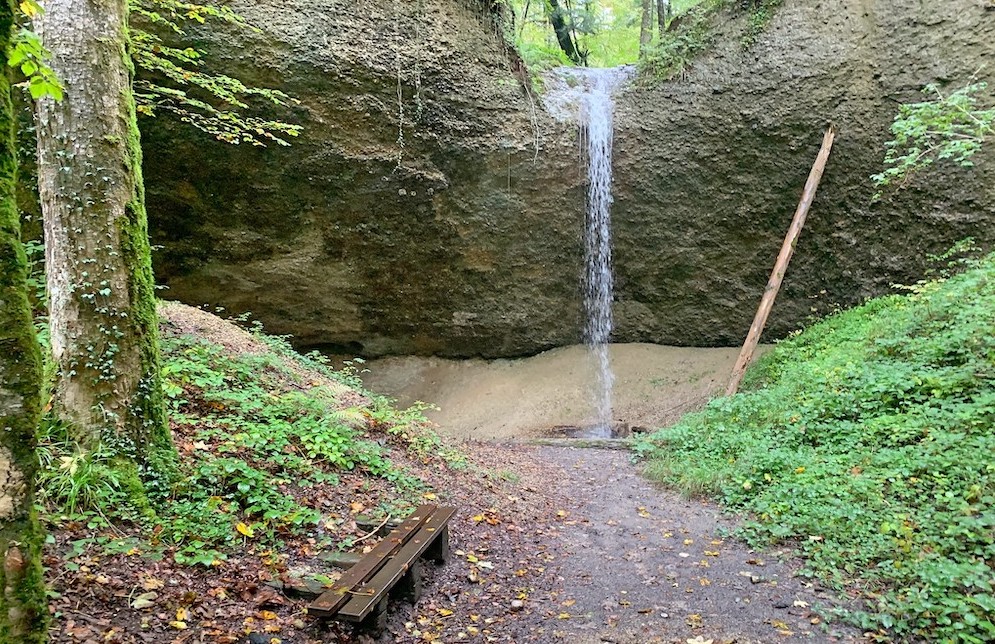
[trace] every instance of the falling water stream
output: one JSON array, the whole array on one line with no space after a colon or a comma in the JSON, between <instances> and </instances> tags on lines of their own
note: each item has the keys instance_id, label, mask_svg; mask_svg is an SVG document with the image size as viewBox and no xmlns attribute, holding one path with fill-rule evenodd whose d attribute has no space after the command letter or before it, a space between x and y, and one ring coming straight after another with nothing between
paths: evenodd
<instances>
[{"instance_id":1,"label":"falling water stream","mask_svg":"<svg viewBox=\"0 0 995 644\"><path fill-rule=\"evenodd\" d=\"M612 394L614 379L609 356L609 346L613 325L612 313L613 287L611 213L612 202L613 92L629 75L630 68L563 70L558 79L560 87L547 98L547 106L555 114L556 109L571 113L578 123L581 161L587 171L586 213L584 238L585 250L584 272L582 277L585 319L582 337L592 356L596 373L593 397L594 419L582 434L597 437L609 437L612 432Z\"/></svg>"},{"instance_id":2,"label":"falling water stream","mask_svg":"<svg viewBox=\"0 0 995 644\"><path fill-rule=\"evenodd\" d=\"M590 430L593 435L606 436L611 434L613 375L609 358L609 343L613 325L612 310L613 287L611 225L612 185L613 104L611 93L615 74L601 73L594 76L592 85L583 97L580 126L582 146L586 147L588 184L585 235L584 300L585 315L584 340L594 356L596 364L595 421Z\"/></svg>"}]
</instances>

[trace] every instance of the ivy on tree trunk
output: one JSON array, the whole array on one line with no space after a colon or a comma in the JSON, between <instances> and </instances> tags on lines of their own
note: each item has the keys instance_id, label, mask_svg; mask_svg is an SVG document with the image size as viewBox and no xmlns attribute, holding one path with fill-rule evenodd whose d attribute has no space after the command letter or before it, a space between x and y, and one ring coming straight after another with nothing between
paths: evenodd
<instances>
[{"instance_id":1,"label":"ivy on tree trunk","mask_svg":"<svg viewBox=\"0 0 995 644\"><path fill-rule=\"evenodd\" d=\"M128 49L128 0L46 0L44 13L35 18L35 27L52 56L52 67L66 88L63 102L43 99L37 103L38 177L46 243L46 269L50 308L51 345L58 373L54 396L56 413L69 424L79 444L89 450L101 441L125 458L122 463L147 463L157 449L169 449L170 441L162 399L155 298L141 168L141 154L132 87L133 68Z\"/></svg>"},{"instance_id":2,"label":"ivy on tree trunk","mask_svg":"<svg viewBox=\"0 0 995 644\"><path fill-rule=\"evenodd\" d=\"M15 200L16 156L13 139L13 119L7 63L13 17L10 0L1 0L0 5L0 56L3 71L0 75L0 642L17 642L21 644L39 644L47 640L47 612L40 556L42 535L34 510L33 488L37 468L36 435L41 406L41 375L39 350L33 329L27 291L26 259L20 240L19 216Z\"/></svg>"}]
</instances>

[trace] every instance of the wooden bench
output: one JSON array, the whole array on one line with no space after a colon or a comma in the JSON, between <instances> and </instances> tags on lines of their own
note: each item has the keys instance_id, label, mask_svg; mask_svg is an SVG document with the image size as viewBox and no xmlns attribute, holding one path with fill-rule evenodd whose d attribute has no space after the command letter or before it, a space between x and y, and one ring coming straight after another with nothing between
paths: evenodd
<instances>
[{"instance_id":1,"label":"wooden bench","mask_svg":"<svg viewBox=\"0 0 995 644\"><path fill-rule=\"evenodd\" d=\"M309 605L308 613L317 617L360 623L362 627L379 633L385 627L387 603L392 589L401 582L398 588L403 596L413 602L421 596L421 568L420 559L424 554L439 564L446 563L449 555L449 536L448 523L456 508L433 505L422 505L349 569L345 571L339 580Z\"/></svg>"}]
</instances>

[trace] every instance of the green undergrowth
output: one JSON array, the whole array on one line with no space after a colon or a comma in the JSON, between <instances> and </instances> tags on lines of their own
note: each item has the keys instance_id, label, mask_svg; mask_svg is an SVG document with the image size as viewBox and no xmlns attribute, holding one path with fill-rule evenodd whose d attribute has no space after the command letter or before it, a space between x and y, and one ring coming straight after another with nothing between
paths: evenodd
<instances>
[{"instance_id":1,"label":"green undergrowth","mask_svg":"<svg viewBox=\"0 0 995 644\"><path fill-rule=\"evenodd\" d=\"M743 49L748 49L753 46L767 27L783 0L704 0L691 6L683 13L675 17L665 32L659 36L638 64L643 82L656 82L684 78L694 61L711 47L714 41L718 16L724 13L732 17L746 15L746 22L740 42Z\"/></svg>"},{"instance_id":2,"label":"green undergrowth","mask_svg":"<svg viewBox=\"0 0 995 644\"><path fill-rule=\"evenodd\" d=\"M221 560L247 539L278 549L285 536L332 532L350 519L349 504L361 493L370 501L367 513L374 517L409 511L429 489L418 473L420 466L463 467L465 462L424 425L423 406L397 411L388 400L361 390L355 368L334 371L320 355L298 355L285 339L254 332L264 351L235 352L201 337L168 332L162 340L165 397L178 458L160 471L172 472L169 476L137 478L119 464L112 449L104 446L90 452L80 452L57 423L47 423L41 440L41 494L52 522L87 522L93 529L127 526L126 531L141 542L140 551L173 556L180 563L211 565ZM134 498L148 498L149 506L135 506Z\"/></svg>"},{"instance_id":3,"label":"green undergrowth","mask_svg":"<svg viewBox=\"0 0 995 644\"><path fill-rule=\"evenodd\" d=\"M740 533L753 545L790 544L807 559L807 572L836 586L860 590L868 610L845 615L883 638L938 642L987 642L995 640L995 427L995 255L972 263L966 271L949 278L920 282L905 295L886 296L829 318L782 343L751 371L745 393L712 401L706 409L644 439L637 448L647 460L647 475L693 494L716 496L728 507L749 517Z\"/></svg>"},{"instance_id":4,"label":"green undergrowth","mask_svg":"<svg viewBox=\"0 0 995 644\"><path fill-rule=\"evenodd\" d=\"M714 35L713 21L718 13L726 8L729 0L704 0L677 17L665 33L661 34L658 39L639 62L639 68L642 79L660 81L683 77L695 59L711 46Z\"/></svg>"},{"instance_id":5,"label":"green undergrowth","mask_svg":"<svg viewBox=\"0 0 995 644\"><path fill-rule=\"evenodd\" d=\"M740 7L747 12L747 25L746 30L741 39L741 43L744 48L748 48L755 44L770 22L778 8L783 4L784 0L740 0Z\"/></svg>"}]
</instances>

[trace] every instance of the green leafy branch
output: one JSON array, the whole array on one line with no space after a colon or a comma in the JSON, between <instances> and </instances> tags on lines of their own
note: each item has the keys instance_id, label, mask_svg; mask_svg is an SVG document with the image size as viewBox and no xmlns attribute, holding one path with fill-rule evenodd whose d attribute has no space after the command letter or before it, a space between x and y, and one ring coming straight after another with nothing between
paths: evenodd
<instances>
[{"instance_id":1,"label":"green leafy branch","mask_svg":"<svg viewBox=\"0 0 995 644\"><path fill-rule=\"evenodd\" d=\"M922 92L933 96L932 100L902 105L890 129L894 139L886 143L887 151L884 159L885 171L871 177L877 187L882 188L896 184L901 188L907 185L915 174L938 160L950 159L962 166L973 166L971 158L995 132L995 108L982 109L977 106L977 94L987 88L986 82L973 82L945 96L934 84L927 85ZM881 197L880 191L874 198Z\"/></svg>"},{"instance_id":2,"label":"green leafy branch","mask_svg":"<svg viewBox=\"0 0 995 644\"><path fill-rule=\"evenodd\" d=\"M44 48L38 35L23 27L13 36L7 56L8 66L19 69L27 80L27 87L33 99L38 100L47 96L59 101L63 99L63 86L47 62L51 54ZM31 18L40 15L43 11L40 5L34 0L22 0L19 4L19 8L24 17Z\"/></svg>"},{"instance_id":3,"label":"green leafy branch","mask_svg":"<svg viewBox=\"0 0 995 644\"><path fill-rule=\"evenodd\" d=\"M280 90L248 86L233 77L203 71L203 53L197 49L168 46L160 36L135 26L131 30L132 55L137 67L157 80L136 79L134 86L137 109L140 115L153 116L162 111L174 114L182 121L224 142L235 144L243 142L259 146L269 143L289 145L287 138L298 136L303 128L283 121L245 115L250 100L259 99L274 106L285 107L298 102ZM150 26L157 26L182 36L185 21L204 25L208 20L254 29L229 8L172 0L133 0L130 11L141 18Z\"/></svg>"}]
</instances>

